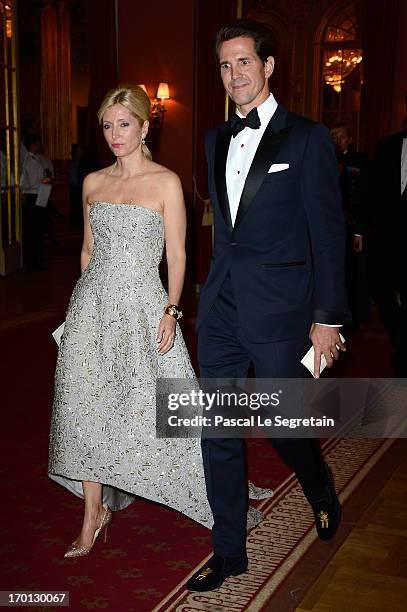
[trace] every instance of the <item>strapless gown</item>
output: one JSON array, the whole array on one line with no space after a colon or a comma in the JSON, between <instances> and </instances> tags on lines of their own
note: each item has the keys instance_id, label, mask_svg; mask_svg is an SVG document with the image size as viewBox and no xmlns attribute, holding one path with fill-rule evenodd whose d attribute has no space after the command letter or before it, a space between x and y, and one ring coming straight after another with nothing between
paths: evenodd
<instances>
[{"instance_id":1,"label":"strapless gown","mask_svg":"<svg viewBox=\"0 0 407 612\"><path fill-rule=\"evenodd\" d=\"M90 220L94 241L92 259L75 286L70 302L58 355L55 379L55 391L50 436L49 477L82 498L82 480L103 483L103 500L113 510L123 509L138 496L172 507L209 528L214 520L207 500L199 439L156 439L155 434L155 387L157 378L196 378L179 327L173 348L163 356L157 353L156 331L168 298L160 280L158 268L164 249L164 227L162 214L140 205L94 202L90 208ZM256 498L268 497L272 492L250 486L251 497ZM261 515L252 509L249 514L252 525L260 521Z\"/></svg>"}]
</instances>

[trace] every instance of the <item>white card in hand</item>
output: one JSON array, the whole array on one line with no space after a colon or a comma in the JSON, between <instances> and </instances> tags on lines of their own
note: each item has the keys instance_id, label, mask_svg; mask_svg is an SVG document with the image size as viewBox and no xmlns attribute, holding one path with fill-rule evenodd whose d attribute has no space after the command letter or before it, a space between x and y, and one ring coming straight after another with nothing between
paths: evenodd
<instances>
[{"instance_id":1,"label":"white card in hand","mask_svg":"<svg viewBox=\"0 0 407 612\"><path fill-rule=\"evenodd\" d=\"M60 345L61 339L64 329L65 323L62 323L52 334L53 337L58 346Z\"/></svg>"},{"instance_id":2,"label":"white card in hand","mask_svg":"<svg viewBox=\"0 0 407 612\"><path fill-rule=\"evenodd\" d=\"M313 345L304 356L301 362L310 372L314 377L314 357L315 351ZM324 355L321 355L320 375L326 367L326 360ZM345 343L344 337L340 334L339 334L341 341Z\"/></svg>"}]
</instances>

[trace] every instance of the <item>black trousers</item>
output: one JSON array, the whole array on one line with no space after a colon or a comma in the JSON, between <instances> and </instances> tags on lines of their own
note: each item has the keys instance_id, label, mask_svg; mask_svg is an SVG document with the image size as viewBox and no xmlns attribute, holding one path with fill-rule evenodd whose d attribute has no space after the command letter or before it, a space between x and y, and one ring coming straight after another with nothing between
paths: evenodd
<instances>
[{"instance_id":1,"label":"black trousers","mask_svg":"<svg viewBox=\"0 0 407 612\"><path fill-rule=\"evenodd\" d=\"M388 270L379 269L376 274L373 288L374 294L374 300L383 324L394 348L393 367L395 377L403 378L407 378L407 354L406 350L407 342L407 290L405 281L400 279L400 282L395 282L390 275Z\"/></svg>"},{"instance_id":2,"label":"black trousers","mask_svg":"<svg viewBox=\"0 0 407 612\"><path fill-rule=\"evenodd\" d=\"M241 327L237 314L231 281L228 276L209 315L200 328L198 339L198 354L201 378L242 378L246 376L250 363L254 366L256 378L266 378L303 377L303 366L299 363L308 343L308 338L287 342L257 344L248 342ZM245 468L244 444L241 439L208 439L202 439L202 451L208 497L214 517L212 536L214 552L224 558L245 555L247 500L247 480ZM309 439L287 439L277 438L272 440L272 444L283 460L296 474L308 499L317 500L323 496L326 484L324 466L318 443Z\"/></svg>"},{"instance_id":3,"label":"black trousers","mask_svg":"<svg viewBox=\"0 0 407 612\"><path fill-rule=\"evenodd\" d=\"M357 329L360 324L369 320L370 303L368 274L368 260L366 250L366 239L364 239L364 250L361 252L355 252L352 247L352 235L349 231L347 234L345 266L346 280L346 287L352 320L351 328Z\"/></svg>"}]
</instances>

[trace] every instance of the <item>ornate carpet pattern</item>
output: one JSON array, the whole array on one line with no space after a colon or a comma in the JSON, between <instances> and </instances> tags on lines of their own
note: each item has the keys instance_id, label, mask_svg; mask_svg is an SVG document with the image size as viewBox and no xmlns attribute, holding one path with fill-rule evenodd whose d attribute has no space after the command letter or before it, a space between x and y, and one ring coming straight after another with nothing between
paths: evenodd
<instances>
[{"instance_id":1,"label":"ornate carpet pattern","mask_svg":"<svg viewBox=\"0 0 407 612\"><path fill-rule=\"evenodd\" d=\"M3 495L0 555L0 586L2 590L70 590L70 610L91 610L104 609L123 612L144 612L174 610L209 610L213 612L248 610L261 610L315 538L310 511L294 479L276 455L268 441L257 439L248 441L248 458L249 476L258 486L274 488L275 496L261 504L267 519L249 537L250 573L241 577L228 580L222 589L206 596L188 595L182 587L187 577L196 571L211 550L210 535L207 530L179 514L164 507L139 499L125 511L116 513L107 544L98 541L91 555L78 560L62 558L67 546L79 532L82 515L82 503L46 477L49 424L56 351L50 332L60 324L62 315L49 313L2 327L1 340L8 354L2 369L2 460L0 468ZM390 445L377 440L343 440L325 444L325 452L333 469L342 499L346 499ZM52 283L48 291L55 291Z\"/></svg>"},{"instance_id":2,"label":"ornate carpet pattern","mask_svg":"<svg viewBox=\"0 0 407 612\"><path fill-rule=\"evenodd\" d=\"M260 506L265 514L265 520L249 533L248 540L249 572L241 576L229 578L220 589L209 593L188 593L179 584L152 612L189 612L207 610L214 612L260 611L303 555L317 538L313 523L312 512L295 478L291 475L277 489L273 498L266 501ZM393 440L384 441L379 439L344 439L330 442L325 446L324 453L333 471L337 488L340 492L341 503L345 501L391 445ZM207 557L190 572L191 576Z\"/></svg>"}]
</instances>

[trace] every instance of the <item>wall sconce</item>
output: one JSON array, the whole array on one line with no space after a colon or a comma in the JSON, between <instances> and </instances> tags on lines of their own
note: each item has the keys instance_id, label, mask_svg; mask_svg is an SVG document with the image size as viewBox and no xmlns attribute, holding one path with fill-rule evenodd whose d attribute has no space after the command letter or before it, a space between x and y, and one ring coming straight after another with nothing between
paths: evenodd
<instances>
[{"instance_id":1,"label":"wall sconce","mask_svg":"<svg viewBox=\"0 0 407 612\"><path fill-rule=\"evenodd\" d=\"M169 92L169 88L168 83L161 82L158 87L156 97L152 101L151 116L152 114L152 122L154 127L159 127L163 121L165 109L165 100L170 98Z\"/></svg>"},{"instance_id":2,"label":"wall sconce","mask_svg":"<svg viewBox=\"0 0 407 612\"><path fill-rule=\"evenodd\" d=\"M6 37L8 38L12 38L12 5L10 4L5 4L4 9L5 7L6 25Z\"/></svg>"}]
</instances>

